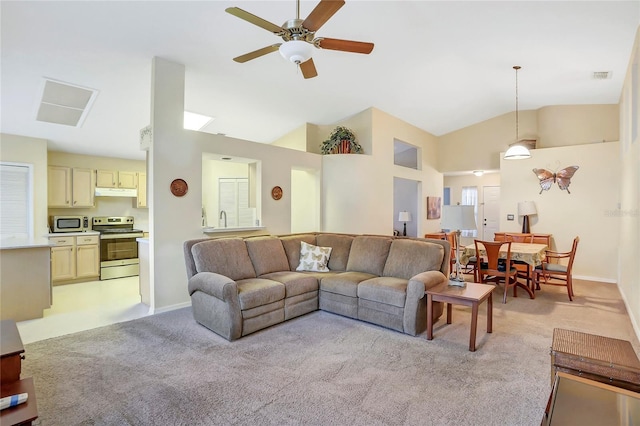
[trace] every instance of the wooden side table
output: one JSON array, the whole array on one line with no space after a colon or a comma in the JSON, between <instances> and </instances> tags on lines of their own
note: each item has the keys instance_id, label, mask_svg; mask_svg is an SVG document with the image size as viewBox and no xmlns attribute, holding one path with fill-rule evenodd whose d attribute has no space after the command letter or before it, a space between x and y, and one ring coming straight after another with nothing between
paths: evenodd
<instances>
[{"instance_id":1,"label":"wooden side table","mask_svg":"<svg viewBox=\"0 0 640 426\"><path fill-rule=\"evenodd\" d=\"M478 309L479 304L487 300L487 333L492 333L492 292L495 286L491 285L475 283L466 283L466 287L451 286L445 284L426 290L427 302L427 340L433 340L433 302L443 302L447 303L447 324L451 324L452 318L452 304L470 306L472 311L469 346L469 351L475 351Z\"/></svg>"},{"instance_id":2,"label":"wooden side table","mask_svg":"<svg viewBox=\"0 0 640 426\"><path fill-rule=\"evenodd\" d=\"M23 357L24 347L14 320L2 320L0 323L0 397L5 397L22 393L27 393L28 397L27 401L14 407L8 408L0 411L0 425L6 426L15 425L31 425L34 420L38 417L36 397L33 380L32 378L27 378L21 379L21 364Z\"/></svg>"}]
</instances>

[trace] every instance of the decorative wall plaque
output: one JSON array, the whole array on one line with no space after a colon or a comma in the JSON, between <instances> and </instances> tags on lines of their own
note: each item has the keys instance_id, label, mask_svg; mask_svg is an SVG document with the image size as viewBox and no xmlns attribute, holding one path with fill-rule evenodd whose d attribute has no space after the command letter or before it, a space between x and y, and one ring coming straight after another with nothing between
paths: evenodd
<instances>
[{"instance_id":1,"label":"decorative wall plaque","mask_svg":"<svg viewBox=\"0 0 640 426\"><path fill-rule=\"evenodd\" d=\"M283 194L282 188L279 186L274 186L271 191L271 195L274 200L279 200L282 198Z\"/></svg>"},{"instance_id":2,"label":"decorative wall plaque","mask_svg":"<svg viewBox=\"0 0 640 426\"><path fill-rule=\"evenodd\" d=\"M182 179L175 179L171 182L170 189L172 194L177 197L181 197L185 195L186 194L188 190L188 186L186 182Z\"/></svg>"}]
</instances>

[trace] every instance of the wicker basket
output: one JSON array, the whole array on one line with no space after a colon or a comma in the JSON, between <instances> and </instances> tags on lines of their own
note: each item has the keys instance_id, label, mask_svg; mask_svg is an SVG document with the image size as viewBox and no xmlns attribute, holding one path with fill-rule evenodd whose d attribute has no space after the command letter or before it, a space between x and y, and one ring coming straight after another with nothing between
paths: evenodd
<instances>
[{"instance_id":1,"label":"wicker basket","mask_svg":"<svg viewBox=\"0 0 640 426\"><path fill-rule=\"evenodd\" d=\"M553 384L556 372L560 371L585 377L594 380L631 390L636 392L640 391L640 362L630 342L623 340L563 329L555 328L551 350L551 383Z\"/></svg>"}]
</instances>

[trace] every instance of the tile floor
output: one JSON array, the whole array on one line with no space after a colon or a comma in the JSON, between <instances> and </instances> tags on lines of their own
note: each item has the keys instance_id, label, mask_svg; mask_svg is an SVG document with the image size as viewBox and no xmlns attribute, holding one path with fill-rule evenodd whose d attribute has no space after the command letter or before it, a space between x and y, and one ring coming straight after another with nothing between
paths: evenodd
<instances>
[{"instance_id":1,"label":"tile floor","mask_svg":"<svg viewBox=\"0 0 640 426\"><path fill-rule=\"evenodd\" d=\"M149 307L140 301L138 276L101 281L95 281L56 286L53 287L53 303L51 308L45 310L43 318L18 322L17 325L23 344L27 344L37 341L143 317L149 314Z\"/></svg>"}]
</instances>

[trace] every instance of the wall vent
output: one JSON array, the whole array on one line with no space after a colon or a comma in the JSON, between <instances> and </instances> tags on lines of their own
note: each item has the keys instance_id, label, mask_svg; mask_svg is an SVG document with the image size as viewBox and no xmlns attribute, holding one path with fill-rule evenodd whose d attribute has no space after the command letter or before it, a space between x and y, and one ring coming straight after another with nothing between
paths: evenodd
<instances>
[{"instance_id":1,"label":"wall vent","mask_svg":"<svg viewBox=\"0 0 640 426\"><path fill-rule=\"evenodd\" d=\"M97 90L45 78L42 87L42 92L36 115L36 120L38 121L64 125L77 127L81 127L98 93Z\"/></svg>"},{"instance_id":2,"label":"wall vent","mask_svg":"<svg viewBox=\"0 0 640 426\"><path fill-rule=\"evenodd\" d=\"M601 71L597 72L593 72L593 79L599 80L610 79L611 79L612 72L608 71Z\"/></svg>"}]
</instances>

